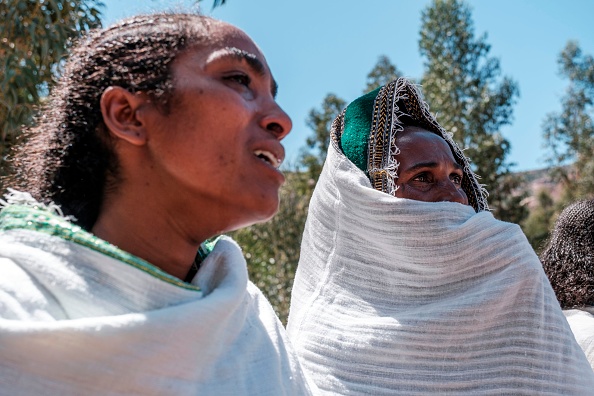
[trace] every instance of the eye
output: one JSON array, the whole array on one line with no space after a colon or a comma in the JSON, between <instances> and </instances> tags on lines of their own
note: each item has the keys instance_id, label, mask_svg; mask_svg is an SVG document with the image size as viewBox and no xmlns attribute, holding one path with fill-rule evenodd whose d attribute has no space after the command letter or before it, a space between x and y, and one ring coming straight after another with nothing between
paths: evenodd
<instances>
[{"instance_id":1,"label":"eye","mask_svg":"<svg viewBox=\"0 0 594 396\"><path fill-rule=\"evenodd\" d=\"M459 174L455 173L451 175L450 178L454 184L459 185L461 185L463 177L461 174Z\"/></svg>"},{"instance_id":2,"label":"eye","mask_svg":"<svg viewBox=\"0 0 594 396\"><path fill-rule=\"evenodd\" d=\"M234 82L244 86L248 88L251 83L251 78L247 75L242 73L238 73L228 76L227 75L224 79L228 81Z\"/></svg>"},{"instance_id":3,"label":"eye","mask_svg":"<svg viewBox=\"0 0 594 396\"><path fill-rule=\"evenodd\" d=\"M412 180L421 182L426 183L430 182L430 178L428 173L427 172L423 172L419 174L415 176L414 176Z\"/></svg>"}]
</instances>

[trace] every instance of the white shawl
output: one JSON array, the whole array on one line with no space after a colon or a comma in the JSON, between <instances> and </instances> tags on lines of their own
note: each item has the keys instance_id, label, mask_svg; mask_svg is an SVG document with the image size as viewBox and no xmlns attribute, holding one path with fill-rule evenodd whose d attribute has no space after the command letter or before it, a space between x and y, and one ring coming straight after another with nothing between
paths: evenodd
<instances>
[{"instance_id":1,"label":"white shawl","mask_svg":"<svg viewBox=\"0 0 594 396\"><path fill-rule=\"evenodd\" d=\"M331 145L324 168L311 201L292 296L288 333L306 371L324 394L390 395L395 394L593 394L594 374L571 332L538 259L517 225L498 221L488 212L476 213L471 207L453 203L430 203L399 199L373 189L366 175Z\"/></svg>"},{"instance_id":2,"label":"white shawl","mask_svg":"<svg viewBox=\"0 0 594 396\"><path fill-rule=\"evenodd\" d=\"M38 231L18 227L0 232L0 395L141 395L308 395L310 391L298 361L286 338L284 330L268 302L257 288L248 280L245 261L238 246L230 239L222 237L205 260L193 283L200 288L182 283L137 258L118 259L84 245L108 245L55 216L41 219L34 213L30 221ZM79 243L72 242L82 232ZM5 217L2 225L10 224Z\"/></svg>"},{"instance_id":3,"label":"white shawl","mask_svg":"<svg viewBox=\"0 0 594 396\"><path fill-rule=\"evenodd\" d=\"M594 307L584 307L586 308L564 310L563 312L578 343L584 352L592 368L594 369Z\"/></svg>"}]
</instances>

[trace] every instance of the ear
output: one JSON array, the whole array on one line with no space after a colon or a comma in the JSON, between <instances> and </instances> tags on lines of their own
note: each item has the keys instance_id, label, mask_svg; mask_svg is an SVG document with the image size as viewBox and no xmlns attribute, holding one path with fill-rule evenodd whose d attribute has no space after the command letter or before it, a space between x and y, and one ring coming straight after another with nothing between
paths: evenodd
<instances>
[{"instance_id":1,"label":"ear","mask_svg":"<svg viewBox=\"0 0 594 396\"><path fill-rule=\"evenodd\" d=\"M133 94L121 87L108 87L102 94L100 102L101 110L104 122L112 136L125 141L133 145L138 146L144 145L147 140L147 136L143 119L140 115L139 109L148 102L144 95Z\"/></svg>"}]
</instances>

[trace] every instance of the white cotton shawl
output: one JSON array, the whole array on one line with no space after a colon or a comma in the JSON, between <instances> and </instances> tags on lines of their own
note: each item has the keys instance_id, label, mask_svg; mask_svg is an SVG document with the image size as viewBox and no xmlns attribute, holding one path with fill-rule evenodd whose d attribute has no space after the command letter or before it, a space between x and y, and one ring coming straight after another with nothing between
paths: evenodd
<instances>
[{"instance_id":1,"label":"white cotton shawl","mask_svg":"<svg viewBox=\"0 0 594 396\"><path fill-rule=\"evenodd\" d=\"M57 236L26 229L0 231L0 395L280 395L309 395L310 390L297 358L286 340L285 332L267 300L248 279L245 261L238 246L230 239L222 237L204 262L193 283L201 288L177 284L153 267L152 274L90 248Z\"/></svg>"},{"instance_id":2,"label":"white cotton shawl","mask_svg":"<svg viewBox=\"0 0 594 396\"><path fill-rule=\"evenodd\" d=\"M455 203L428 203L396 198L372 188L366 175L332 145L310 204L292 296L288 333L306 371L324 394L374 395L413 394L563 394L582 395L594 393L594 374L571 332L538 259L517 225L495 220L489 211L476 213L473 208Z\"/></svg>"},{"instance_id":3,"label":"white cotton shawl","mask_svg":"<svg viewBox=\"0 0 594 396\"><path fill-rule=\"evenodd\" d=\"M586 308L564 310L563 312L578 343L584 352L592 368L594 369L594 307L584 307Z\"/></svg>"}]
</instances>

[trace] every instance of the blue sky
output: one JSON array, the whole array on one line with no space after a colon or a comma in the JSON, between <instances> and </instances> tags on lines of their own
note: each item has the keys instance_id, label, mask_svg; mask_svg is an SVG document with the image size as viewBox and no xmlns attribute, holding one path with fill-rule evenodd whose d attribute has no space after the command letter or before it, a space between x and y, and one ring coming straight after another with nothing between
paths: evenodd
<instances>
[{"instance_id":1,"label":"blue sky","mask_svg":"<svg viewBox=\"0 0 594 396\"><path fill-rule=\"evenodd\" d=\"M310 0L290 1L268 0L227 0L227 4L211 12L212 0L204 0L202 8L205 13L238 26L251 36L263 51L279 85L278 101L293 120L293 132L283 141L289 163L294 161L310 132L305 123L309 110L319 106L328 93L334 93L348 102L358 97L365 86L366 77L380 55L386 55L408 77L419 78L423 73L423 62L418 49L421 11L429 4L430 0ZM512 170L521 171L545 167L545 150L542 135L542 124L546 113L560 110L560 102L568 83L558 75L557 56L568 40L577 40L585 53L594 55L594 0L492 0L467 0L472 10L476 36L486 33L491 49L490 55L499 58L503 74L519 83L520 97L514 109L514 122L501 131L511 143L511 153L508 159L517 164ZM161 0L138 1L132 0L104 0L103 20L105 26L127 16L156 10L188 7L192 2Z\"/></svg>"}]
</instances>

